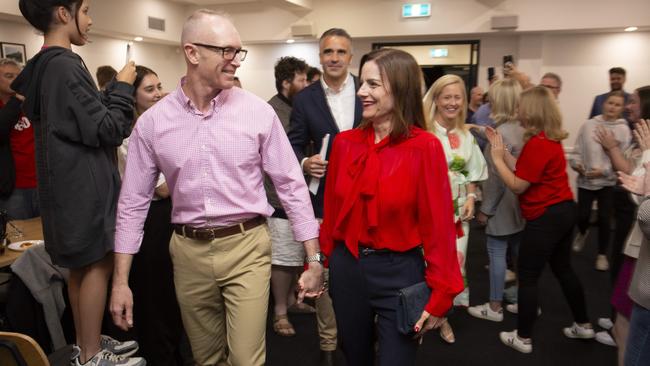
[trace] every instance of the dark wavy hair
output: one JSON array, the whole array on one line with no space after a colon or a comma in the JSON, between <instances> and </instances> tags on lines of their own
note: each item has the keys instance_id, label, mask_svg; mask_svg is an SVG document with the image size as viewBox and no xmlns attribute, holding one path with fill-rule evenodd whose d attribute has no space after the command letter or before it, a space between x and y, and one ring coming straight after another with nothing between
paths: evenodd
<instances>
[{"instance_id":1,"label":"dark wavy hair","mask_svg":"<svg viewBox=\"0 0 650 366\"><path fill-rule=\"evenodd\" d=\"M287 56L279 59L274 68L275 82L277 92L280 93L282 92L282 84L285 80L291 82L294 80L296 73L304 73L306 74L309 69L308 64L303 60L291 56Z\"/></svg>"},{"instance_id":2,"label":"dark wavy hair","mask_svg":"<svg viewBox=\"0 0 650 366\"><path fill-rule=\"evenodd\" d=\"M640 110L640 119L650 119L650 85L645 86L635 89L639 96Z\"/></svg>"},{"instance_id":3,"label":"dark wavy hair","mask_svg":"<svg viewBox=\"0 0 650 366\"><path fill-rule=\"evenodd\" d=\"M46 33L50 30L53 23L53 13L57 7L62 6L68 10L74 17L77 31L81 34L77 20L78 16L83 0L19 0L19 8L23 16L33 27L42 32Z\"/></svg>"},{"instance_id":4,"label":"dark wavy hair","mask_svg":"<svg viewBox=\"0 0 650 366\"><path fill-rule=\"evenodd\" d=\"M402 50L387 48L382 48L368 53L364 65L372 61L378 66L384 84L388 89L394 100L392 115L393 127L391 133L391 139L400 140L408 136L410 126L414 125L423 129L427 128L426 120L423 107L422 86L423 78L420 67L412 55ZM369 126L370 121L364 120L361 125L362 128Z\"/></svg>"},{"instance_id":5,"label":"dark wavy hair","mask_svg":"<svg viewBox=\"0 0 650 366\"><path fill-rule=\"evenodd\" d=\"M136 76L135 80L133 84L134 89L133 90L133 95L135 98L137 90L145 77L148 75L152 74L156 76L158 76L158 74L151 69L147 67L140 65L136 65Z\"/></svg>"}]
</instances>

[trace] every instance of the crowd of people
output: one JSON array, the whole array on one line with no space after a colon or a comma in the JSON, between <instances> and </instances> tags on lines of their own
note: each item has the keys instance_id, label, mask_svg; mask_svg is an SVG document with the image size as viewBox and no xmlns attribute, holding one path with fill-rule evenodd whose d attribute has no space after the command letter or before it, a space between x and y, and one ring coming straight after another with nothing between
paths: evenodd
<instances>
[{"instance_id":1,"label":"crowd of people","mask_svg":"<svg viewBox=\"0 0 650 366\"><path fill-rule=\"evenodd\" d=\"M244 89L235 74L247 55L237 30L225 14L198 9L185 21L180 39L187 70L176 89L166 94L155 71L130 60L119 72L108 66L97 69L97 86L81 58L70 47L85 45L91 25L88 0L18 1L24 18L44 35L44 48L23 67L8 59L0 59L0 205L14 220L41 216L46 249L53 264L71 270L67 285L76 336L70 365L117 366L176 365L183 357L180 350L186 342L196 365L264 365L267 310L272 311L272 329L280 336L296 336L289 313L316 313L322 365L332 365L339 345L349 365L414 365L423 334L435 329L446 343L455 343L452 308L464 308L474 317L501 323L505 309L518 315L517 329L497 335L504 345L526 354L533 351L536 320L540 313L538 281L547 262L558 280L575 321L561 331L569 339L593 339L619 349L619 365L650 365L650 207L646 200L650 187L650 85L629 94L624 91L625 69L610 69L611 91L596 97L589 117L580 129L568 164L577 174L577 204L570 186L563 142L567 137L557 99L563 85L559 75L547 72L536 86L512 64L506 65L504 78L491 80L487 95L455 75L440 76L427 91L418 62L408 53L387 47L363 55L359 78L349 73L353 40L344 29L329 29L318 39L321 71L292 56L281 57L274 66L277 93L267 103ZM612 314L597 320L604 331L597 333L588 316L584 287L571 266L572 251L581 251L587 241L594 200L597 204L598 250L594 268L612 274ZM471 220L484 226L489 263L489 302L471 306L466 263ZM137 339L119 341L102 334L102 318L108 309L115 325ZM302 301L314 297L314 307Z\"/></svg>"}]
</instances>

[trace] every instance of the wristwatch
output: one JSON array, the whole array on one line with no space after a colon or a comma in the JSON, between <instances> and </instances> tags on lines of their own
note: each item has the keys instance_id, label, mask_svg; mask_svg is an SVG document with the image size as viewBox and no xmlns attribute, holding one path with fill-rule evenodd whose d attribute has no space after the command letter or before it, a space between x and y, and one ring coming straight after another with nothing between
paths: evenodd
<instances>
[{"instance_id":1,"label":"wristwatch","mask_svg":"<svg viewBox=\"0 0 650 366\"><path fill-rule=\"evenodd\" d=\"M306 258L306 262L309 263L314 262L318 262L322 264L324 264L326 257L323 253L319 252L315 254L310 256L307 256Z\"/></svg>"}]
</instances>

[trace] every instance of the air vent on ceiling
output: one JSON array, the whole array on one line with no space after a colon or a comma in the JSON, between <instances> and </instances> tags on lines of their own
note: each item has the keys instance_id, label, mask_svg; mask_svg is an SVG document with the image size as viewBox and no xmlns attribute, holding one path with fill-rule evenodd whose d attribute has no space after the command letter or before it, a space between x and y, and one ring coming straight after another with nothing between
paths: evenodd
<instances>
[{"instance_id":1,"label":"air vent on ceiling","mask_svg":"<svg viewBox=\"0 0 650 366\"><path fill-rule=\"evenodd\" d=\"M165 19L158 18L152 17L148 17L148 25L149 29L161 31L165 31Z\"/></svg>"},{"instance_id":2,"label":"air vent on ceiling","mask_svg":"<svg viewBox=\"0 0 650 366\"><path fill-rule=\"evenodd\" d=\"M308 37L314 37L315 33L314 28L311 24L295 24L291 26L291 36L295 38Z\"/></svg>"},{"instance_id":3,"label":"air vent on ceiling","mask_svg":"<svg viewBox=\"0 0 650 366\"><path fill-rule=\"evenodd\" d=\"M491 19L491 28L494 30L513 30L518 28L518 15L510 15L508 16L493 16Z\"/></svg>"}]
</instances>

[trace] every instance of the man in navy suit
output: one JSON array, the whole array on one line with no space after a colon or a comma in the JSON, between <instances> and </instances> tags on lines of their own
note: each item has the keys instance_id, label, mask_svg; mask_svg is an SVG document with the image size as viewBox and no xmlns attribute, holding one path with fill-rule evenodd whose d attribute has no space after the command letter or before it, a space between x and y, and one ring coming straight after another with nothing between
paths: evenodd
<instances>
[{"instance_id":1,"label":"man in navy suit","mask_svg":"<svg viewBox=\"0 0 650 366\"><path fill-rule=\"evenodd\" d=\"M294 97L288 136L294 150L308 179L321 179L316 196L312 194L312 201L316 217L323 218L323 201L328 155L337 133L356 127L360 123L362 112L362 105L356 94L358 87L358 79L350 74L348 69L352 56L351 37L344 29L332 28L323 33L319 42L319 57L324 72L321 80L310 85ZM333 365L333 355L336 348L336 324L330 296L325 292L316 302L321 354L321 365ZM326 155L319 155L325 134L331 135Z\"/></svg>"}]
</instances>

